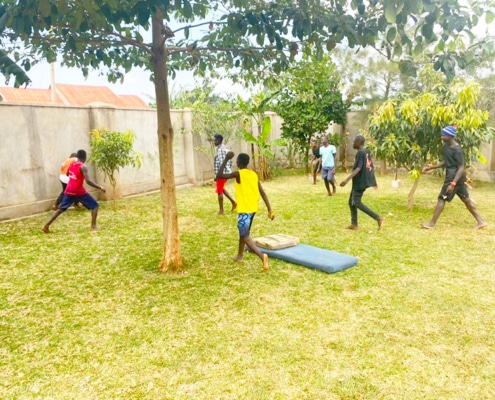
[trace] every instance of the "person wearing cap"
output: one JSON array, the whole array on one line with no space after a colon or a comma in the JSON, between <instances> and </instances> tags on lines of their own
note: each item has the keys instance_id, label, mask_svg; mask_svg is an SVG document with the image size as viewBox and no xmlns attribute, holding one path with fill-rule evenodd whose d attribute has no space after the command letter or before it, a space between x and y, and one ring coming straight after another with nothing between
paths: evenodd
<instances>
[{"instance_id":1,"label":"person wearing cap","mask_svg":"<svg viewBox=\"0 0 495 400\"><path fill-rule=\"evenodd\" d=\"M433 216L430 222L420 225L426 229L430 229L434 228L438 219L444 208L446 201L450 202L456 194L462 200L469 211L478 222L474 229L481 229L487 226L487 224L480 215L473 200L469 198L469 193L465 185L466 180L464 152L460 146L455 140L457 130L455 126L447 126L441 130L441 139L444 143L443 152L443 157L444 161L431 166L427 166L421 171L424 173L431 171L432 169L445 168L445 180L439 195L437 204L435 208Z\"/></svg>"}]
</instances>

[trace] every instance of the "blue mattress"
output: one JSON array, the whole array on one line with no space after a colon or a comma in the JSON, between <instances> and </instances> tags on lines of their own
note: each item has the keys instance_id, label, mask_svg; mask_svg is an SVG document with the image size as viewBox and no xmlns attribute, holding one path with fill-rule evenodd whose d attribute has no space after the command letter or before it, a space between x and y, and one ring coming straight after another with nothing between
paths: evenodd
<instances>
[{"instance_id":1,"label":"blue mattress","mask_svg":"<svg viewBox=\"0 0 495 400\"><path fill-rule=\"evenodd\" d=\"M303 244L298 244L298 245L282 249L274 250L258 246L261 252L268 254L270 257L282 260L314 269L320 270L327 273L334 273L351 267L357 264L358 260L356 257L344 254L334 251Z\"/></svg>"}]
</instances>

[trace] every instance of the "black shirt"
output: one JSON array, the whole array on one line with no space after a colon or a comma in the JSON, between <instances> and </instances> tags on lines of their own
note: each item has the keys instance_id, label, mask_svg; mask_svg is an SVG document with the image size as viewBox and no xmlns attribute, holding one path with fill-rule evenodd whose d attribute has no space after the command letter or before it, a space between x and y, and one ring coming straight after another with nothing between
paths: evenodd
<instances>
[{"instance_id":1,"label":"black shirt","mask_svg":"<svg viewBox=\"0 0 495 400\"><path fill-rule=\"evenodd\" d=\"M445 165L446 174L445 178L445 182L452 182L460 166L464 166L465 164L464 152L461 147L457 144L456 146L452 147L447 144L443 148L443 154ZM466 180L466 176L464 172L456 184L463 184Z\"/></svg>"},{"instance_id":2,"label":"black shirt","mask_svg":"<svg viewBox=\"0 0 495 400\"><path fill-rule=\"evenodd\" d=\"M353 177L352 182L352 188L358 190L364 190L369 187L377 186L376 179L374 173L374 166L371 157L370 152L366 148L362 148L356 153L353 169L360 168L359 173Z\"/></svg>"}]
</instances>

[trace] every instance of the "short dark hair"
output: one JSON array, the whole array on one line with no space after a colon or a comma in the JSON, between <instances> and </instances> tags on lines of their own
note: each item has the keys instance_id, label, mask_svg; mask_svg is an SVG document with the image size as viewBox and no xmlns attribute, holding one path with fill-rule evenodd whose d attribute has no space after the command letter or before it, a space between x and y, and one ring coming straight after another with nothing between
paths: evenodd
<instances>
[{"instance_id":1,"label":"short dark hair","mask_svg":"<svg viewBox=\"0 0 495 400\"><path fill-rule=\"evenodd\" d=\"M355 141L356 141L362 145L365 143L365 137L361 135L359 135L355 137Z\"/></svg>"},{"instance_id":2,"label":"short dark hair","mask_svg":"<svg viewBox=\"0 0 495 400\"><path fill-rule=\"evenodd\" d=\"M242 166L246 166L249 164L250 158L248 154L244 153L239 153L237 159L239 165Z\"/></svg>"},{"instance_id":3,"label":"short dark hair","mask_svg":"<svg viewBox=\"0 0 495 400\"><path fill-rule=\"evenodd\" d=\"M77 153L73 152L74 153L71 153L70 157L72 158L77 157Z\"/></svg>"},{"instance_id":4,"label":"short dark hair","mask_svg":"<svg viewBox=\"0 0 495 400\"><path fill-rule=\"evenodd\" d=\"M87 155L87 154L85 150L78 150L77 153L77 158L80 160L84 160L85 162Z\"/></svg>"},{"instance_id":5,"label":"short dark hair","mask_svg":"<svg viewBox=\"0 0 495 400\"><path fill-rule=\"evenodd\" d=\"M216 134L215 136L214 134L214 139L216 139L220 141L221 142L223 142L223 136L220 134Z\"/></svg>"}]
</instances>

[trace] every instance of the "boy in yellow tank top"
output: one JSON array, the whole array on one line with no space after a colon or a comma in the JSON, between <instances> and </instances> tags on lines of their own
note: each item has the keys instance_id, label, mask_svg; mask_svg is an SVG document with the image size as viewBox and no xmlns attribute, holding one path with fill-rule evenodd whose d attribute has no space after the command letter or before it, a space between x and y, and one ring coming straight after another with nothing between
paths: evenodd
<instances>
[{"instance_id":1,"label":"boy in yellow tank top","mask_svg":"<svg viewBox=\"0 0 495 400\"><path fill-rule=\"evenodd\" d=\"M224 173L225 166L234 156L234 152L228 152L216 176L217 179L228 179L235 178L235 186L237 205L239 237L238 255L233 259L238 262L243 262L243 255L246 244L249 249L261 259L263 263L263 269L266 273L268 269L268 255L261 252L254 243L250 237L250 231L255 214L258 210L260 196L265 203L268 211L268 217L273 220L275 215L272 210L267 196L255 172L247 168L249 161L249 155L244 153L240 153L237 158L237 165L239 170L228 173Z\"/></svg>"}]
</instances>

